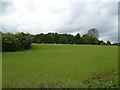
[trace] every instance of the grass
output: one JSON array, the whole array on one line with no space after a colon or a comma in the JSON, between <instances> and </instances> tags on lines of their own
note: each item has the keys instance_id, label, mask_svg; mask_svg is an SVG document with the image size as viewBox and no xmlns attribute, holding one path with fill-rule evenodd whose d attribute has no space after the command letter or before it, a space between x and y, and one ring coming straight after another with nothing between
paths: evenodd
<instances>
[{"instance_id":1,"label":"grass","mask_svg":"<svg viewBox=\"0 0 120 90\"><path fill-rule=\"evenodd\" d=\"M117 70L118 66L118 47L116 46L107 46L87 45L71 45L53 44L32 44L32 49L26 50L27 51L11 52L3 52L3 57L2 55L3 61L3 88L23 88L28 87L26 88L39 87L87 87L85 82L83 83L84 80L89 81L89 77L92 75L97 74L100 72L107 72L113 70Z\"/></svg>"},{"instance_id":2,"label":"grass","mask_svg":"<svg viewBox=\"0 0 120 90\"><path fill-rule=\"evenodd\" d=\"M120 86L118 82L118 71L117 71L111 70L113 71L102 72L96 73L92 75L91 76L91 77L81 82L85 83L83 84L86 85L86 87L91 88L120 88Z\"/></svg>"}]
</instances>

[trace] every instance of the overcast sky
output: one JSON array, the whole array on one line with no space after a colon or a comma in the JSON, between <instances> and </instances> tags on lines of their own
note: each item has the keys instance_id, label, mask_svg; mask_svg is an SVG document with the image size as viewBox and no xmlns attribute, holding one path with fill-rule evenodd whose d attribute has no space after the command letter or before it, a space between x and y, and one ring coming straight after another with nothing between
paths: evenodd
<instances>
[{"instance_id":1,"label":"overcast sky","mask_svg":"<svg viewBox=\"0 0 120 90\"><path fill-rule=\"evenodd\" d=\"M112 42L118 42L118 2L110 2L110 0L102 0L101 2L97 2L94 0L89 0L89 2L86 0L86 2L82 0L3 0L1 1L0 2L0 12L1 10L0 19L0 25L2 26L1 31L4 32L14 32L12 33L20 32L24 32L33 34L42 33L54 32L63 33L68 33L73 34L80 33L81 35L86 34L88 30L92 28L96 28L99 32L100 36L100 39L102 39L106 41L109 40ZM118 0L114 0L116 1Z\"/></svg>"}]
</instances>

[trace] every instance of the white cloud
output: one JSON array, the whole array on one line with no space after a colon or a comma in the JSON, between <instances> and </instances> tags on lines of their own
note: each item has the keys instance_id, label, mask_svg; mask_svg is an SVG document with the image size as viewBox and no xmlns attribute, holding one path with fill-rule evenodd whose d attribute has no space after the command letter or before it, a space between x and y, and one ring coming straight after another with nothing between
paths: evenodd
<instances>
[{"instance_id":1,"label":"white cloud","mask_svg":"<svg viewBox=\"0 0 120 90\"><path fill-rule=\"evenodd\" d=\"M102 0L101 2L95 1L97 0L92 0L92 2L83 0L9 0L9 2L1 2L3 7L2 16L0 16L0 24L4 25L3 26L3 30L1 31L8 32L21 32L21 31L25 32L34 33L32 34L41 33L55 32L66 33L70 33L74 34L78 32L82 34L84 34L88 31L87 30L94 27L98 29L100 33L100 39L109 40L109 39L113 41L113 42L117 41L117 35L118 31L117 26L118 28L117 17L118 15L117 10L117 0L115 0L116 2L107 2L107 0ZM115 39L111 38L111 33L113 38Z\"/></svg>"}]
</instances>

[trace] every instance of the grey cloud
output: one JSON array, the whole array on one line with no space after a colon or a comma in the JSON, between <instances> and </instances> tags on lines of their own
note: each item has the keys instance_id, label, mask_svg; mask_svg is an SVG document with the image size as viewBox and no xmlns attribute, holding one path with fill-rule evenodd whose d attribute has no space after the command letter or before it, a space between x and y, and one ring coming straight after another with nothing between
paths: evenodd
<instances>
[{"instance_id":1,"label":"grey cloud","mask_svg":"<svg viewBox=\"0 0 120 90\"><path fill-rule=\"evenodd\" d=\"M12 10L13 12L14 8L14 4L11 2L0 2L0 8L1 6L0 11L2 14L3 15L11 13Z\"/></svg>"},{"instance_id":2,"label":"grey cloud","mask_svg":"<svg viewBox=\"0 0 120 90\"><path fill-rule=\"evenodd\" d=\"M79 32L83 34L86 32L87 32L88 29L92 28L96 28L98 29L100 33L100 37L102 38L103 37L107 34L108 40L110 39L112 42L117 41L117 36L118 30L117 30L118 28L116 24L117 20L117 14L118 16L117 10L118 6L117 6L118 4L114 2L112 3L87 3L89 4L81 3L79 4L78 2L75 7L74 9L74 7L73 5L73 10L75 9L75 11L73 11L74 13L73 17L72 17L70 22L65 25L67 26L64 26L69 28L66 28L62 27L60 32L65 31L71 33L75 32ZM89 12L91 13L88 12L89 9L85 7L90 7L86 5L90 5L94 8L96 8L96 11L93 11L93 13ZM112 36L112 37L110 36L112 35L108 34L110 32L115 32ZM79 7L82 5L84 5L84 9L83 7L79 9ZM76 10L75 8L77 7L77 8ZM93 5L95 6L92 6ZM115 39L112 39L113 38Z\"/></svg>"},{"instance_id":3,"label":"grey cloud","mask_svg":"<svg viewBox=\"0 0 120 90\"><path fill-rule=\"evenodd\" d=\"M116 42L118 37L117 38L118 31L117 22L118 10L117 12L118 7L118 3L116 2L75 2L73 1L69 3L65 3L69 6L64 7L64 8L57 7L48 3L48 7L46 4L44 7L44 3L38 4L33 0L26 0L25 9L29 11L29 13L22 12L24 13L19 12L15 11L17 9L13 6L15 5L11 2L7 2L3 4L3 11L5 15L6 13L7 18L12 18L14 20L13 24L6 22L3 23L1 21L0 24L2 23L4 26L5 27L4 31L18 32L21 29L23 29L24 32L36 33L47 32L52 32L50 31L61 33L76 33L78 32L83 35L84 34L91 28L95 28L99 30L100 34L100 38L102 38L105 40L111 40L112 42ZM16 19L20 16L13 16L11 14L14 14L15 12L18 14L16 15L20 15L21 19ZM48 17L52 18L54 20L47 22L46 18L49 19ZM31 18L27 19L21 14L27 15ZM27 25L28 27L29 30L27 30ZM45 13L45 15L41 15L44 13ZM46 17L46 14L50 14L48 15ZM7 15L8 13L11 15ZM47 25L45 24L43 23L47 23ZM32 24L35 23L35 25ZM51 29L49 28L52 27ZM62 3L61 6L62 7ZM0 10L1 12L1 8ZM2 18L1 16L0 18ZM4 18L6 18L5 16ZM25 18L25 22L24 20ZM21 28L19 27L23 27ZM47 11L44 11L45 10ZM49 16L50 15L52 16ZM52 23L54 24L51 24Z\"/></svg>"}]
</instances>

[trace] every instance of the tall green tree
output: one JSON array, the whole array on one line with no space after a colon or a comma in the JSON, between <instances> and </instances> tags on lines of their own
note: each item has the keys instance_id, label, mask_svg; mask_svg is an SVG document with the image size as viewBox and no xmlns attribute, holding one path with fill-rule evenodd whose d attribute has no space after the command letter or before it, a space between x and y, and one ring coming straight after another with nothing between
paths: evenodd
<instances>
[{"instance_id":1,"label":"tall green tree","mask_svg":"<svg viewBox=\"0 0 120 90\"><path fill-rule=\"evenodd\" d=\"M21 33L17 33L15 36L17 37L15 38L18 38L21 43L21 48L24 49L29 49L31 47L32 39L31 35L30 34L26 34L22 32Z\"/></svg>"},{"instance_id":2,"label":"tall green tree","mask_svg":"<svg viewBox=\"0 0 120 90\"><path fill-rule=\"evenodd\" d=\"M109 41L107 41L107 45L111 45L111 42Z\"/></svg>"},{"instance_id":3,"label":"tall green tree","mask_svg":"<svg viewBox=\"0 0 120 90\"><path fill-rule=\"evenodd\" d=\"M66 44L68 43L68 39L63 35L61 35L59 42L59 43Z\"/></svg>"},{"instance_id":4,"label":"tall green tree","mask_svg":"<svg viewBox=\"0 0 120 90\"><path fill-rule=\"evenodd\" d=\"M84 34L86 35L83 35L82 39L82 43L85 44L94 44L92 45L97 44L99 43L99 42L97 38L87 35L89 34Z\"/></svg>"},{"instance_id":5,"label":"tall green tree","mask_svg":"<svg viewBox=\"0 0 120 90\"><path fill-rule=\"evenodd\" d=\"M93 38L97 38L98 40L99 36L99 33L97 29L93 28L87 31L89 32L87 34Z\"/></svg>"},{"instance_id":6,"label":"tall green tree","mask_svg":"<svg viewBox=\"0 0 120 90\"><path fill-rule=\"evenodd\" d=\"M73 39L73 43L76 43L76 45L78 41L81 37L81 36L78 32L74 37Z\"/></svg>"},{"instance_id":7,"label":"tall green tree","mask_svg":"<svg viewBox=\"0 0 120 90\"><path fill-rule=\"evenodd\" d=\"M16 38L14 34L8 33L3 33L2 36L2 51L16 51L20 49L21 44L18 38Z\"/></svg>"}]
</instances>

